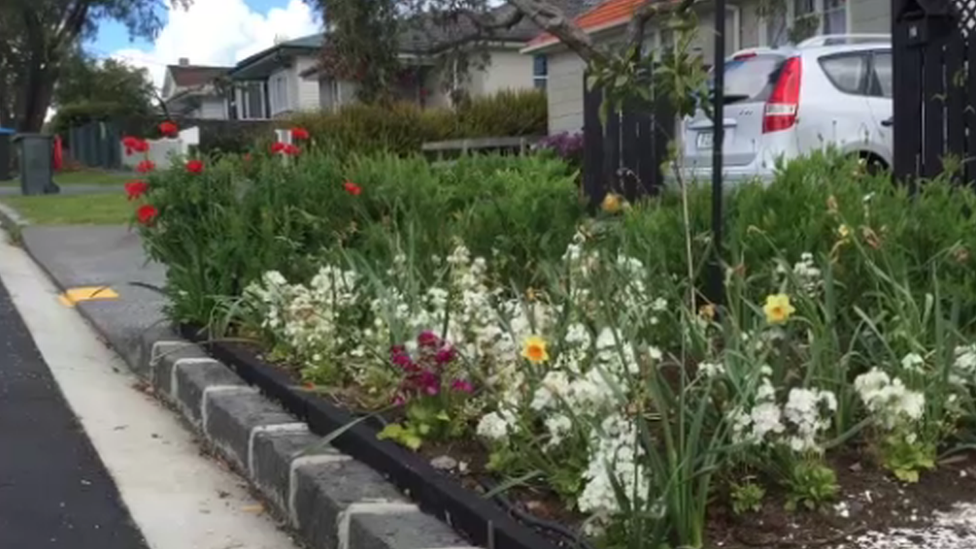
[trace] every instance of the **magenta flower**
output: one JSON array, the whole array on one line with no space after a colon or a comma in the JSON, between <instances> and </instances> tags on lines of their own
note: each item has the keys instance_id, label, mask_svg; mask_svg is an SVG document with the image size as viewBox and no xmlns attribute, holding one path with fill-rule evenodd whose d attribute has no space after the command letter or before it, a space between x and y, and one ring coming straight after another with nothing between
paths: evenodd
<instances>
[{"instance_id":1,"label":"magenta flower","mask_svg":"<svg viewBox=\"0 0 976 549\"><path fill-rule=\"evenodd\" d=\"M463 392L469 394L473 393L474 387L472 383L466 380L458 379L452 383L452 390Z\"/></svg>"},{"instance_id":2,"label":"magenta flower","mask_svg":"<svg viewBox=\"0 0 976 549\"><path fill-rule=\"evenodd\" d=\"M437 335L430 331L424 331L417 337L417 342L420 347L427 348L435 348L440 347L441 343L440 339Z\"/></svg>"},{"instance_id":3,"label":"magenta flower","mask_svg":"<svg viewBox=\"0 0 976 549\"><path fill-rule=\"evenodd\" d=\"M451 346L444 346L436 353L435 358L436 363L440 366L444 365L453 361L456 357L456 350Z\"/></svg>"},{"instance_id":4,"label":"magenta flower","mask_svg":"<svg viewBox=\"0 0 976 549\"><path fill-rule=\"evenodd\" d=\"M430 371L422 371L417 377L415 382L419 389L431 396L436 395L440 392L440 376Z\"/></svg>"}]
</instances>

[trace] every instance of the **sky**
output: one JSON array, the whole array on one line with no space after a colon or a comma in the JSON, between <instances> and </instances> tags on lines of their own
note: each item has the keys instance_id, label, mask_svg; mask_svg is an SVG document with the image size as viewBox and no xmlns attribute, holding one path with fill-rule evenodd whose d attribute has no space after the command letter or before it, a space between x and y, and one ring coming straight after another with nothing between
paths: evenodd
<instances>
[{"instance_id":1,"label":"sky","mask_svg":"<svg viewBox=\"0 0 976 549\"><path fill-rule=\"evenodd\" d=\"M293 39L320 32L322 22L303 0L196 0L188 10L169 7L164 15L166 24L153 43L140 40L131 43L125 27L113 22L103 22L96 37L85 45L86 50L100 58L111 57L148 70L157 86L162 87L166 64L177 64L181 57L188 58L191 64L229 66L274 44L276 39Z\"/></svg>"}]
</instances>

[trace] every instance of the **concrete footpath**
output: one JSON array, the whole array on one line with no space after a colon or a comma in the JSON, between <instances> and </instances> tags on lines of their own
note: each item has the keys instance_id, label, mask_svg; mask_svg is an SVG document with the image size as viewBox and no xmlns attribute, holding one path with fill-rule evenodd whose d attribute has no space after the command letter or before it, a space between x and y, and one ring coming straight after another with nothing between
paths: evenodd
<instances>
[{"instance_id":1,"label":"concrete footpath","mask_svg":"<svg viewBox=\"0 0 976 549\"><path fill-rule=\"evenodd\" d=\"M94 302L70 303L23 250L10 244L0 231L0 548L22 549L57 547L76 549L287 549L296 547L291 536L252 493L249 485L219 461L202 453L197 439L106 344L78 314L78 309ZM49 264L47 269L70 283L104 285L103 279L119 281L114 313L121 324L137 316L140 327L161 317L161 297L153 291L126 285L129 280L161 281L161 271L145 265L137 239L124 228L105 229L67 228L57 232L28 226L23 234Z\"/></svg>"}]
</instances>

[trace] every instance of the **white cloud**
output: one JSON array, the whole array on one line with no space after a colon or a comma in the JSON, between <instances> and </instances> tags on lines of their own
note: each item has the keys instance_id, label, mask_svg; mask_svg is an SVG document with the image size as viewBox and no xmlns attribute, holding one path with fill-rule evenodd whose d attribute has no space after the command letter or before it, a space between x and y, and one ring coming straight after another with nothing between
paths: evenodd
<instances>
[{"instance_id":1,"label":"white cloud","mask_svg":"<svg viewBox=\"0 0 976 549\"><path fill-rule=\"evenodd\" d=\"M248 56L270 47L278 40L295 39L320 31L320 22L316 14L301 0L289 0L286 6L272 8L265 13L254 12L243 0L196 0L188 10L170 7L168 22L157 37L152 50L122 49L112 53L112 57L149 70L157 86L162 87L166 64L177 64L180 58L188 58L192 65L232 65Z\"/></svg>"}]
</instances>

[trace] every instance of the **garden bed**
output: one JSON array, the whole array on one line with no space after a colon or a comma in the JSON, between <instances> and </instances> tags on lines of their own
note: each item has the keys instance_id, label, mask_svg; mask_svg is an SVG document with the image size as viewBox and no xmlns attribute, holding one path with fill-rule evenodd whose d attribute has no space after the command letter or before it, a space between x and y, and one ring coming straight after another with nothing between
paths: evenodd
<instances>
[{"instance_id":1,"label":"garden bed","mask_svg":"<svg viewBox=\"0 0 976 549\"><path fill-rule=\"evenodd\" d=\"M390 156L338 158L293 147L255 156L188 163L129 190L150 215L139 217L149 255L168 266L169 313L178 322L205 326L214 341L253 341L257 346L214 342L212 352L344 451L387 476L405 493L479 544L509 548L571 545L577 535L599 548L813 546L847 543L870 530L910 527L968 499L976 388L976 277L971 250L976 250L975 194L938 181L911 198L882 178L868 176L839 156L791 162L770 186L743 185L730 195L725 300L719 308L698 294L710 250L708 189L664 194L634 206L611 194L594 221L581 210L571 170L558 161L537 156L464 158L444 167ZM515 506L484 496L486 478Z\"/></svg>"},{"instance_id":2,"label":"garden bed","mask_svg":"<svg viewBox=\"0 0 976 549\"><path fill-rule=\"evenodd\" d=\"M565 508L554 494L519 486L492 500L484 495L498 483L485 468L489 452L475 440L426 446L416 453L377 437L384 423L373 417L357 422L365 414L350 409L334 399L325 398L306 387L289 367L266 362L258 345L208 340L199 328L183 326L181 335L207 348L214 357L234 369L238 375L284 405L287 410L307 422L314 433L331 439L332 446L372 467L420 504L423 509L447 521L477 545L487 546L490 538L501 547L543 549L547 547L576 546L572 533L578 530L584 517ZM716 506L705 529L715 546L732 549L781 548L850 547L853 540L869 532L882 533L894 529L921 529L935 522L937 513L951 512L958 504L976 503L976 454L961 453L941 464L938 470L924 476L919 483L906 484L893 479L889 473L872 465L863 454L853 451L827 458L841 488L833 506L817 511L786 512L786 493L770 493L759 511L743 516L724 506ZM435 468L430 462L445 456L466 467Z\"/></svg>"}]
</instances>

